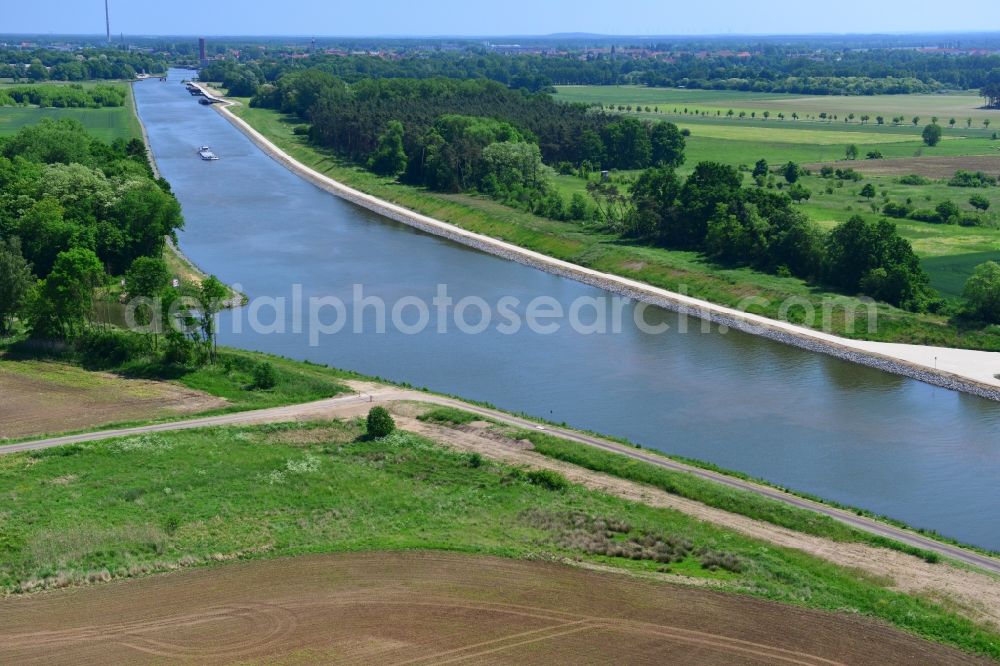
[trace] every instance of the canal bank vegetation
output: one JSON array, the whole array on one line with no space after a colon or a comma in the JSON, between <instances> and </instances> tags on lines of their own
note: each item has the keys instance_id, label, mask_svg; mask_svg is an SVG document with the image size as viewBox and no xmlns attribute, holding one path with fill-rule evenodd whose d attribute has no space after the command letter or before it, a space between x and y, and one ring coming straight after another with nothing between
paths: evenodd
<instances>
[{"instance_id":1,"label":"canal bank vegetation","mask_svg":"<svg viewBox=\"0 0 1000 666\"><path fill-rule=\"evenodd\" d=\"M1000 656L997 634L932 601L891 590L890 583L669 510L631 502L572 483L546 483L523 468L483 458L473 465L469 455L403 429L380 439L367 436L364 418L350 420L152 434L7 456L0 459L0 491L11 498L0 548L0 587L14 593L98 582L189 566L207 566L230 560L289 556L317 552L431 549L583 562L676 581L702 581L718 589L806 607L859 614L890 623L911 633L983 655Z\"/></svg>"},{"instance_id":2,"label":"canal bank vegetation","mask_svg":"<svg viewBox=\"0 0 1000 666\"><path fill-rule=\"evenodd\" d=\"M155 177L142 139L106 143L92 137L79 121L42 119L38 124L24 127L12 136L0 139L0 272L4 286L0 292L0 336L14 330L15 324L33 340L72 346L90 365L113 366L152 355L171 365L199 365L215 360L213 317L233 294L213 277L183 282L173 277L162 256L183 222L180 207L165 180ZM130 316L136 321L126 323L147 328L149 336L132 336L112 329ZM136 299L146 299L138 308L125 305ZM177 320L183 327L166 326L163 322ZM181 305L185 298L198 305Z\"/></svg>"},{"instance_id":3,"label":"canal bank vegetation","mask_svg":"<svg viewBox=\"0 0 1000 666\"><path fill-rule=\"evenodd\" d=\"M1000 348L1000 330L968 314L965 304L944 303L929 292L923 271L914 262L913 251L890 225L864 218L845 221L842 234L833 238L800 221L789 200L764 188L725 186L733 181L724 165L706 165L703 169L714 176L705 179L708 201L727 191L736 197L715 202L731 204L728 212L705 206L697 228L707 233L707 218L715 218L719 239L729 236L745 240L758 237L766 248L771 237L776 247L818 248L822 251L849 247L861 250L857 257L831 251L823 257L846 259L851 269L843 278L853 286L855 279L865 281L865 288L894 297L913 311L883 303L877 304L878 322L877 330L860 330L850 315L867 312L870 305L854 296L832 291L793 274L787 264L773 265L773 274L713 257L698 249L669 249L600 223L590 224L553 219L507 206L479 194L437 192L374 174L292 132L299 118L244 104L230 109L300 162L350 186L468 230L496 237L554 257L728 306L747 305L748 312L808 324L802 308L781 309L790 297L817 313L831 303L836 303L829 332L854 338L995 350ZM644 211L634 220L661 220L664 209L671 220L675 206L642 208L642 190L634 207L632 192L600 188L598 196L612 212L624 208ZM744 205L756 198L773 203L772 210L784 211L776 219L793 221L802 232L781 234L783 222L762 227L750 223L761 216ZM867 237L885 239L885 245L863 243ZM670 177L646 180L671 182Z\"/></svg>"},{"instance_id":4,"label":"canal bank vegetation","mask_svg":"<svg viewBox=\"0 0 1000 666\"><path fill-rule=\"evenodd\" d=\"M567 440L545 432L516 429L460 409L448 407L433 407L419 416L418 420L453 427L460 427L477 421L491 423L491 429L514 441L529 441L532 445L532 450L542 455L594 471L643 484L719 509L803 533L843 542L853 542L894 549L934 563L941 561L937 554L858 530L827 516L752 493L728 487L681 472L666 469L616 453ZM666 458L763 485L770 485L765 482L700 461L660 454ZM911 529L895 521L896 526ZM822 504L822 499L808 497ZM651 455L660 453L648 448ZM861 511L846 508L861 515ZM624 442L628 446L640 446Z\"/></svg>"},{"instance_id":5,"label":"canal bank vegetation","mask_svg":"<svg viewBox=\"0 0 1000 666\"><path fill-rule=\"evenodd\" d=\"M309 147L366 167L374 173L439 196L487 197L507 207L548 221L549 235L565 237L569 228L586 237L599 234L621 246L659 250L673 259L676 252L693 253L712 278L724 270L789 278L829 302L827 290L852 301L823 325L836 334L889 341L1000 349L999 322L970 300L939 295L914 249L891 218L893 202L887 200L885 217L865 218L862 207L832 226L815 223L801 208L813 195L800 181L811 172L792 161L772 169L764 158L756 161L749 186L742 165L708 160L698 162L684 179L676 170L685 163L686 134L673 123L558 102L544 92L530 93L484 79L471 81L437 78L343 80L316 68L291 71L258 88L242 113L245 118L259 118L254 109L273 109L301 122L291 132ZM725 305L753 304L756 313L817 327L800 307L789 313L787 303L801 294L787 292L774 300L742 283L731 285L739 297L722 298L687 282L646 281ZM978 212L967 213L951 202L940 202L935 220L964 227L986 225L990 201L980 196ZM867 296L884 303L881 331L855 331L855 315ZM871 202L878 190L869 182L858 195ZM591 243L586 243L584 265L595 267ZM518 243L515 229L493 234ZM636 257L621 264L645 267L648 262ZM860 176L854 169L829 169L831 177L845 172ZM611 178L608 171L624 170L630 175ZM808 132L789 130L807 142ZM534 237L530 249L545 251ZM568 181L576 177L583 183L574 188ZM614 268L610 272L645 279ZM870 212L883 212L874 203ZM596 181L590 174L603 170Z\"/></svg>"},{"instance_id":6,"label":"canal bank vegetation","mask_svg":"<svg viewBox=\"0 0 1000 666\"><path fill-rule=\"evenodd\" d=\"M615 453L604 451L543 432L522 430L503 425L490 418L454 407L432 407L417 417L421 421L452 427L460 427L475 422L491 424L491 429L510 439L531 442L536 452L549 457L617 477L649 485L714 507L801 532L835 540L853 541L896 550L918 557L932 564L941 560L937 554L857 530L837 521L809 511L754 495L744 505L742 492L688 475L671 471ZM890 517L775 484L764 479L701 460L663 452L623 438L592 431L578 431L624 446L642 450L644 454L660 457L690 466L764 486L817 503L839 509L945 543L993 557L1000 556L1000 552L961 542L932 530L912 526ZM568 428L567 423L553 423L529 414L519 413L518 417L536 422L543 426ZM707 492L698 486L706 483ZM480 405L494 409L493 405Z\"/></svg>"}]
</instances>

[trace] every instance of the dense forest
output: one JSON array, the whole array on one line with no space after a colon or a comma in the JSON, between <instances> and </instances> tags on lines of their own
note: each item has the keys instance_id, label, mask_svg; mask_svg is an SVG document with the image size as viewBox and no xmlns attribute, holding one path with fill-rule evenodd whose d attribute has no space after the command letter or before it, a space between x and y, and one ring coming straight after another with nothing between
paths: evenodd
<instances>
[{"instance_id":1,"label":"dense forest","mask_svg":"<svg viewBox=\"0 0 1000 666\"><path fill-rule=\"evenodd\" d=\"M518 207L557 219L579 218L585 215L584 205L569 206L550 188L546 165L589 169L640 169L655 165L676 166L683 162L684 138L676 126L666 122L653 123L596 111L582 105L556 103L548 94L516 90L486 79L368 79L349 84L321 70L302 70L284 75L276 84L262 84L250 105L281 110L308 122L309 139L383 175L400 176L403 181L445 192L478 191Z\"/></svg>"},{"instance_id":2,"label":"dense forest","mask_svg":"<svg viewBox=\"0 0 1000 666\"><path fill-rule=\"evenodd\" d=\"M14 314L19 314L36 336L65 338L79 332L91 313L94 289L106 284L110 275L122 275L149 261L160 262L166 238L183 225L180 207L165 181L154 180L142 140L108 144L90 137L80 123L71 119L44 119L39 124L22 128L16 135L0 140L0 272L5 286L0 294L0 327L6 327ZM161 271L166 283L166 268Z\"/></svg>"},{"instance_id":3,"label":"dense forest","mask_svg":"<svg viewBox=\"0 0 1000 666\"><path fill-rule=\"evenodd\" d=\"M991 72L1000 70L1000 56L935 54L911 49L853 50L798 53L772 47L756 53L673 53L639 56L598 53L556 55L508 55L490 52L417 53L394 58L365 55L339 55L315 54L299 58L265 57L243 58L242 62L215 61L203 74L207 80L221 81L249 96L257 85L276 82L287 73L302 69L318 69L350 83L371 78L486 78L514 88L538 91L560 84L642 84L652 86L818 94L872 95L929 92L944 89L980 89L987 85Z\"/></svg>"},{"instance_id":4,"label":"dense forest","mask_svg":"<svg viewBox=\"0 0 1000 666\"><path fill-rule=\"evenodd\" d=\"M0 49L0 78L8 78L16 80L43 81L49 80L70 81L132 79L139 73L157 73L167 71L167 58L163 55L153 55L140 52L111 48L86 48L76 51L70 51L39 48L30 50L12 49Z\"/></svg>"}]
</instances>

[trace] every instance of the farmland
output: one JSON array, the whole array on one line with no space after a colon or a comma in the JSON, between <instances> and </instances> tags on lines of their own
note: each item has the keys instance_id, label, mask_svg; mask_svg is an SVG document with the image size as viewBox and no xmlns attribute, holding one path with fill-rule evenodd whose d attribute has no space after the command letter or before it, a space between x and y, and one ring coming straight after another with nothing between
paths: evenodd
<instances>
[{"instance_id":1,"label":"farmland","mask_svg":"<svg viewBox=\"0 0 1000 666\"><path fill-rule=\"evenodd\" d=\"M652 120L668 120L689 131L687 168L700 161L711 160L752 166L761 157L771 162L827 162L843 158L847 144L856 144L862 157L876 149L887 158L932 158L981 155L1000 156L1000 142L991 139L997 127L983 128L984 119L997 123L1000 113L978 109L983 100L975 95L912 95L857 97L835 96L811 97L726 91L659 89L634 86L559 86L557 99L573 102L600 103L615 110L625 106L634 115ZM935 117L944 128L944 139L932 149L922 144L921 129ZM898 125L891 122L894 117L904 118ZM954 128L948 124L951 118L957 119ZM864 124L860 119L864 114L870 117ZM881 115L883 124L876 122Z\"/></svg>"},{"instance_id":2,"label":"farmland","mask_svg":"<svg viewBox=\"0 0 1000 666\"><path fill-rule=\"evenodd\" d=\"M866 662L897 664L933 661L940 664L966 663L969 657L858 618L812 611L755 600L543 562L518 561L454 553L411 552L316 555L164 575L125 585L57 593L0 604L0 659L17 663L32 657L56 664L92 661L141 663L198 659L219 663L292 663L340 661L379 663L439 662L447 658L487 663L627 662L656 663L650 656L666 654L691 664L794 658L797 663ZM42 641L35 630L41 624L52 630ZM692 613L691 608L711 608L711 614ZM828 637L850 635L850 643Z\"/></svg>"},{"instance_id":3,"label":"farmland","mask_svg":"<svg viewBox=\"0 0 1000 666\"><path fill-rule=\"evenodd\" d=\"M989 200L991 225L969 228L901 219L896 221L902 235L910 241L923 261L932 283L946 298L959 298L965 281L978 263L1000 257L1000 226L995 213L1000 207L1000 187L975 190L947 186L947 181L958 169L1000 174L1000 141L992 139L994 129L983 128L984 119L1000 123L999 112L980 109L983 100L974 94L804 97L778 94L651 88L632 86L559 86L558 99L644 109L637 115L650 119L668 120L689 131L686 162L679 171L687 173L700 161L716 161L748 169L763 158L774 168L792 160L814 172L799 180L811 195L800 208L826 229L858 213L872 215L872 204L880 208L889 201L906 202L916 208L931 209L946 200L971 213L970 195L976 193ZM864 176L864 180L847 183L821 178L815 172L830 162L838 169L852 168ZM935 115L945 131L940 145L926 147L919 134ZM576 177L558 176L556 185L565 196L585 192L585 182ZM920 185L901 185L899 177L912 174L924 176L929 181ZM858 195L866 182L875 185L878 197L869 200ZM844 161L848 145L856 146L860 160ZM864 160L868 152L878 152L884 159ZM899 115L905 119L897 125L890 120ZM884 125L875 122L878 115L885 117ZM862 125L861 115L872 117ZM659 111L645 112L647 106ZM955 126L947 124L954 116Z\"/></svg>"},{"instance_id":4,"label":"farmland","mask_svg":"<svg viewBox=\"0 0 1000 666\"><path fill-rule=\"evenodd\" d=\"M556 472L533 476L524 466L461 451L472 440L496 449L495 440L417 423L402 404L397 414L406 429L379 440L368 438L362 419L355 419L156 433L0 457L0 491L9 498L0 550L0 585L9 592L30 592L226 562L330 553L431 550L525 559L578 561L587 566L625 571L658 581L660 595L683 594L663 584L680 581L791 604L789 620L807 608L831 611L828 621L852 623L857 631L877 630L864 616L879 618L915 634L987 655L996 652L994 631L931 602L890 589L882 578L842 567L809 554L701 520L663 504L639 502L604 482L603 490L567 482ZM765 608L752 598L720 595L715 603ZM141 582L139 586L184 583L186 573ZM16 600L17 614L49 597ZM456 567L446 567L449 586L463 580ZM131 588L111 585L92 592L99 596ZM557 568L547 574L552 585L562 575ZM206 576L230 576L227 567ZM21 632L2 640L9 647ZM21 650L39 647L22 641ZM501 568L522 565L497 562Z\"/></svg>"},{"instance_id":5,"label":"farmland","mask_svg":"<svg viewBox=\"0 0 1000 666\"><path fill-rule=\"evenodd\" d=\"M179 385L140 379L129 379L108 373L89 372L76 366L43 359L10 361L0 354L0 392L4 397L0 405L0 440L73 430L139 419L167 418L220 408L226 405L226 401Z\"/></svg>"},{"instance_id":6,"label":"farmland","mask_svg":"<svg viewBox=\"0 0 1000 666\"><path fill-rule=\"evenodd\" d=\"M22 127L35 124L44 118L72 118L82 123L93 136L107 142L120 138L126 140L141 137L141 128L135 112L133 97L128 94L125 107L97 108L42 108L27 106L0 106L0 137L14 134ZM58 85L51 82L44 85Z\"/></svg>"},{"instance_id":7,"label":"farmland","mask_svg":"<svg viewBox=\"0 0 1000 666\"><path fill-rule=\"evenodd\" d=\"M766 110L774 116L780 112L788 116L796 112L804 119L824 113L842 118L853 113L857 117L866 114L871 116L872 122L879 115L889 118L902 114L908 124L914 115L929 121L934 115L946 122L953 116L964 126L965 118L972 118L977 127L983 120L1000 118L1000 111L983 109L984 99L975 93L850 96L802 96L786 94L760 93L723 90L698 90L654 88L639 86L557 86L558 98L567 101L593 103L599 102L605 105L659 106L661 112L672 112L674 108L704 111L714 115L718 110L724 114L729 110L761 113Z\"/></svg>"}]
</instances>

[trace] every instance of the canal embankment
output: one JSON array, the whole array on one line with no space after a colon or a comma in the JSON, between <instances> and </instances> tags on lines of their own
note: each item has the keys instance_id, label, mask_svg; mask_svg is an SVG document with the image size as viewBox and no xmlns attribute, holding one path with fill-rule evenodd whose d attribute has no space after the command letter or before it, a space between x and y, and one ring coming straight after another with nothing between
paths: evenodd
<instances>
[{"instance_id":1,"label":"canal embankment","mask_svg":"<svg viewBox=\"0 0 1000 666\"><path fill-rule=\"evenodd\" d=\"M927 383L993 400L1000 401L1000 353L849 339L713 303L623 277L599 271L558 259L497 239L470 231L378 198L330 178L295 160L247 122L230 111L231 102L218 97L216 91L201 86L207 97L224 101L213 107L264 152L291 171L321 189L394 221L493 255L618 294L671 311L709 321L718 325Z\"/></svg>"}]
</instances>

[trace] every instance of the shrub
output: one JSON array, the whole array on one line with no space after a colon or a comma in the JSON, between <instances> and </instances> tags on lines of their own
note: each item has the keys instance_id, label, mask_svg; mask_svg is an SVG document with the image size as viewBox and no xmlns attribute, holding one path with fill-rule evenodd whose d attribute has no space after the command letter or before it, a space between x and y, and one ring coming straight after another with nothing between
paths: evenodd
<instances>
[{"instance_id":1,"label":"shrub","mask_svg":"<svg viewBox=\"0 0 1000 666\"><path fill-rule=\"evenodd\" d=\"M372 408L369 412L367 418L367 431L369 436L373 438L380 439L389 436L395 429L395 422L387 410L380 406Z\"/></svg>"},{"instance_id":2,"label":"shrub","mask_svg":"<svg viewBox=\"0 0 1000 666\"><path fill-rule=\"evenodd\" d=\"M939 221L946 224L956 224L961 216L961 211L956 204L950 201L943 201L937 205L935 209L937 213Z\"/></svg>"},{"instance_id":3,"label":"shrub","mask_svg":"<svg viewBox=\"0 0 1000 666\"><path fill-rule=\"evenodd\" d=\"M165 363L170 365L183 366L194 365L200 363L203 352L196 343L180 332L171 329L165 334L166 342L163 358Z\"/></svg>"},{"instance_id":4,"label":"shrub","mask_svg":"<svg viewBox=\"0 0 1000 666\"><path fill-rule=\"evenodd\" d=\"M483 457L478 452L474 452L469 455L467 462L470 468L480 468L483 464Z\"/></svg>"},{"instance_id":5,"label":"shrub","mask_svg":"<svg viewBox=\"0 0 1000 666\"><path fill-rule=\"evenodd\" d=\"M800 184L797 183L788 188L788 193L794 202L800 202L811 198L811 191Z\"/></svg>"},{"instance_id":6,"label":"shrub","mask_svg":"<svg viewBox=\"0 0 1000 666\"><path fill-rule=\"evenodd\" d=\"M905 218L913 212L913 207L907 204L889 201L883 206L882 210L885 215L895 218Z\"/></svg>"},{"instance_id":7,"label":"shrub","mask_svg":"<svg viewBox=\"0 0 1000 666\"><path fill-rule=\"evenodd\" d=\"M936 211L929 209L918 209L911 212L908 217L912 220L933 223L941 222Z\"/></svg>"},{"instance_id":8,"label":"shrub","mask_svg":"<svg viewBox=\"0 0 1000 666\"><path fill-rule=\"evenodd\" d=\"M867 152L866 159L871 160L880 160L884 158L883 154L877 150Z\"/></svg>"},{"instance_id":9,"label":"shrub","mask_svg":"<svg viewBox=\"0 0 1000 666\"><path fill-rule=\"evenodd\" d=\"M180 526L180 519L175 515L171 515L166 518L164 525L165 532L169 535L174 535Z\"/></svg>"},{"instance_id":10,"label":"shrub","mask_svg":"<svg viewBox=\"0 0 1000 666\"><path fill-rule=\"evenodd\" d=\"M278 373L274 366L269 362L264 361L256 365L253 370L253 388L259 390L268 390L274 388L278 383Z\"/></svg>"},{"instance_id":11,"label":"shrub","mask_svg":"<svg viewBox=\"0 0 1000 666\"><path fill-rule=\"evenodd\" d=\"M915 174L911 174L899 178L898 181L900 184L911 185L926 185L931 183L931 180L925 177Z\"/></svg>"},{"instance_id":12,"label":"shrub","mask_svg":"<svg viewBox=\"0 0 1000 666\"><path fill-rule=\"evenodd\" d=\"M973 314L990 323L1000 323L1000 264L990 261L976 267L973 275L966 283L963 295L966 301L967 309Z\"/></svg>"},{"instance_id":13,"label":"shrub","mask_svg":"<svg viewBox=\"0 0 1000 666\"><path fill-rule=\"evenodd\" d=\"M991 187L997 185L997 179L981 171L971 172L963 170L957 170L948 183L949 186L958 187L971 187L975 188L984 187Z\"/></svg>"},{"instance_id":14,"label":"shrub","mask_svg":"<svg viewBox=\"0 0 1000 666\"><path fill-rule=\"evenodd\" d=\"M310 127L307 125L301 124L303 125L298 125L293 128L293 134L296 136L307 136L310 131Z\"/></svg>"},{"instance_id":15,"label":"shrub","mask_svg":"<svg viewBox=\"0 0 1000 666\"><path fill-rule=\"evenodd\" d=\"M861 181L863 179L863 175L852 168L848 168L844 169L836 169L834 173L835 177L840 180L845 181L849 180L855 182Z\"/></svg>"},{"instance_id":16,"label":"shrub","mask_svg":"<svg viewBox=\"0 0 1000 666\"><path fill-rule=\"evenodd\" d=\"M568 485L567 480L560 474L554 471L545 469L539 470L530 470L525 473L525 478L532 484L551 490L564 490Z\"/></svg>"},{"instance_id":17,"label":"shrub","mask_svg":"<svg viewBox=\"0 0 1000 666\"><path fill-rule=\"evenodd\" d=\"M144 355L147 351L144 338L121 331L105 330L89 330L80 335L76 340L76 348L83 366L92 369L106 369L119 367Z\"/></svg>"},{"instance_id":18,"label":"shrub","mask_svg":"<svg viewBox=\"0 0 1000 666\"><path fill-rule=\"evenodd\" d=\"M991 204L987 198L980 194L973 194L969 200L969 204L978 210L983 211L988 210Z\"/></svg>"}]
</instances>

